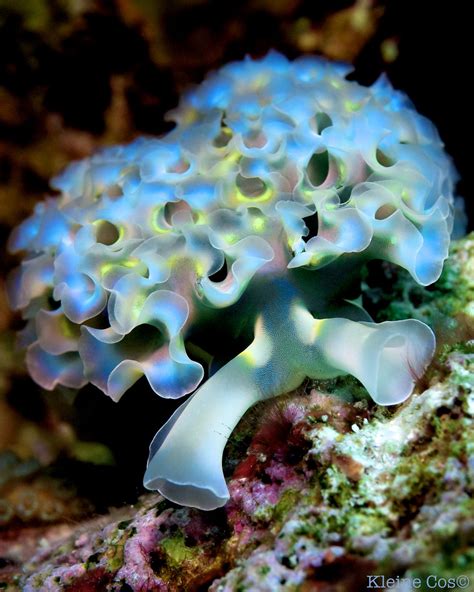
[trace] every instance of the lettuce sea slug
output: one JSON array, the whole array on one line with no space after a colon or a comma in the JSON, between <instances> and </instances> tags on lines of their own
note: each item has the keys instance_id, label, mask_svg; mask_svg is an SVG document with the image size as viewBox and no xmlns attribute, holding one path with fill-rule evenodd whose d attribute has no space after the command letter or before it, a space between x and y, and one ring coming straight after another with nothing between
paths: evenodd
<instances>
[{"instance_id":1,"label":"lettuce sea slug","mask_svg":"<svg viewBox=\"0 0 474 592\"><path fill-rule=\"evenodd\" d=\"M376 402L385 406L405 401L433 356L436 341L430 328L417 320L375 323L357 302L362 265L375 258L401 265L423 286L438 279L447 254L452 226L454 169L434 126L416 111L405 95L394 90L384 76L367 88L345 78L351 67L308 56L291 62L274 52L261 60L248 59L227 65L186 95L171 116L177 126L161 139L142 138L126 146L113 146L67 168L51 185L62 193L37 205L34 213L11 234L10 251L26 253L20 267L12 273L9 290L12 306L22 311L26 325L20 336L30 374L46 390L60 384L77 389L90 381L116 402L143 374L159 397L178 398L193 393L158 432L151 444L144 485L178 503L209 510L225 504L229 496L222 469L222 452L231 431L248 408L257 402L296 388L306 377L328 378L349 373L358 378Z\"/></svg>"}]
</instances>

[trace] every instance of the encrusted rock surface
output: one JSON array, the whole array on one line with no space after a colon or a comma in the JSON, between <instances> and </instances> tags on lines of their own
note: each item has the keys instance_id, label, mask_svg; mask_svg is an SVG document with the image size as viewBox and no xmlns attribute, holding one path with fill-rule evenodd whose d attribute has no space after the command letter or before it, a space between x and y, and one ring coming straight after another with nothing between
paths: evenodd
<instances>
[{"instance_id":1,"label":"encrusted rock surface","mask_svg":"<svg viewBox=\"0 0 474 592\"><path fill-rule=\"evenodd\" d=\"M9 530L0 535L0 587L9 591L141 591L209 590L216 592L295 590L307 591L366 590L368 574L424 578L429 574L446 577L469 576L474 586L474 350L472 326L473 261L474 237L457 242L439 284L414 296L409 280L385 271L396 297L384 310L385 319L395 317L399 308L409 307L411 315L428 320L438 328L439 354L414 394L405 404L391 410L377 407L364 398L364 391L353 378L308 384L304 389L253 410L242 422L226 448L226 465L232 499L222 511L206 512L175 506L157 495L144 495L135 506L124 507L85 522ZM368 277L368 298L388 302L388 290L373 291Z\"/></svg>"}]
</instances>

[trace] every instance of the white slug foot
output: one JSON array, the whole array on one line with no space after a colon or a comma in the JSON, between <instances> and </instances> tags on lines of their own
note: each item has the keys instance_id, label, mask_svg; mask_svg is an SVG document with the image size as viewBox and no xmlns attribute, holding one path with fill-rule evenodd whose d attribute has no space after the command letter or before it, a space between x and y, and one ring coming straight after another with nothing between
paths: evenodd
<instances>
[{"instance_id":1,"label":"white slug foot","mask_svg":"<svg viewBox=\"0 0 474 592\"><path fill-rule=\"evenodd\" d=\"M317 321L317 336L315 347L333 375L350 374L359 379L375 402L381 405L392 405L401 403L409 397L413 390L417 379L422 376L433 356L435 349L435 337L431 329L422 322L415 320L388 321L379 324L367 322L356 322L340 318ZM318 363L312 373L308 367L308 376L321 376L321 368Z\"/></svg>"},{"instance_id":2,"label":"white slug foot","mask_svg":"<svg viewBox=\"0 0 474 592\"><path fill-rule=\"evenodd\" d=\"M305 377L327 378L349 373L359 379L376 402L383 405L399 404L411 394L417 377L422 374L434 354L435 339L431 329L419 321L409 320L382 323L356 322L341 318L316 320L297 299L289 299L286 309L270 301L266 314L259 317L256 324L254 341L240 354L224 366L189 398L157 433L150 447L150 456L143 483L148 489L157 490L173 502L209 511L226 504L229 495L222 469L222 457L225 445L233 429L249 407L261 400L281 394L299 386Z\"/></svg>"}]
</instances>

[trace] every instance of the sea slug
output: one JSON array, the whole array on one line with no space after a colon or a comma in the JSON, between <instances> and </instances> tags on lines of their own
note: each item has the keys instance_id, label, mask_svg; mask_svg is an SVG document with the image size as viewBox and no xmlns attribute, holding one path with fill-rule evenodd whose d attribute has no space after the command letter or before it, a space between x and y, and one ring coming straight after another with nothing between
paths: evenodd
<instances>
[{"instance_id":1,"label":"sea slug","mask_svg":"<svg viewBox=\"0 0 474 592\"><path fill-rule=\"evenodd\" d=\"M229 496L222 470L222 453L230 432L251 404L296 388L306 377L327 378L348 373L358 378L377 403L390 406L406 399L433 356L436 341L430 327L414 319L375 324L359 304L361 268L371 259L383 259L402 266L423 286L437 280L448 252L453 219L455 171L433 124L417 112L405 95L393 89L384 75L368 88L346 79L351 67L308 56L291 61L274 51L262 59L228 64L186 95L171 116L177 126L161 139L138 139L129 145L110 147L81 162L71 164L52 184L61 194L37 204L33 215L12 232L9 250L24 253L23 261L10 277L9 294L13 308L21 310L26 323L20 337L31 376L47 390L59 384L77 388L90 381L115 401L143 374L160 397L177 398L193 393L161 428L152 443L144 484L178 503L209 510L225 504Z\"/></svg>"}]
</instances>

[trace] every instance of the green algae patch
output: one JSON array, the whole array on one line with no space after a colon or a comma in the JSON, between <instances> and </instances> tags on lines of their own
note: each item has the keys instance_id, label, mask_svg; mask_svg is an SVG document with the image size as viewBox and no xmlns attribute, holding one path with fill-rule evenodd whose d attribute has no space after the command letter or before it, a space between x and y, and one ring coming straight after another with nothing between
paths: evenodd
<instances>
[{"instance_id":1,"label":"green algae patch","mask_svg":"<svg viewBox=\"0 0 474 592\"><path fill-rule=\"evenodd\" d=\"M300 492L299 492L291 488L284 491L274 509L273 514L273 519L277 525L278 524L281 523L295 506L301 496Z\"/></svg>"},{"instance_id":2,"label":"green algae patch","mask_svg":"<svg viewBox=\"0 0 474 592\"><path fill-rule=\"evenodd\" d=\"M405 270L385 266L383 270L385 274L385 281L377 285L368 272L365 280L364 300L366 305L377 321L396 320L407 318L414 318L426 323L434 329L438 338L438 344L445 343L463 342L474 337L474 232L462 239L452 242L449 257L446 261L441 276L435 284L425 287L418 285ZM380 279L380 273L376 276Z\"/></svg>"},{"instance_id":3,"label":"green algae patch","mask_svg":"<svg viewBox=\"0 0 474 592\"><path fill-rule=\"evenodd\" d=\"M119 570L122 566L124 562L124 555L125 545L128 539L135 534L134 530L123 530L117 529L116 533L106 542L105 552L103 553L103 557L105 560L105 569L109 572L113 573Z\"/></svg>"},{"instance_id":4,"label":"green algae patch","mask_svg":"<svg viewBox=\"0 0 474 592\"><path fill-rule=\"evenodd\" d=\"M166 538L160 541L160 545L166 555L170 567L178 567L185 561L194 559L200 552L195 548L192 548L186 545L183 533L175 536Z\"/></svg>"}]
</instances>

